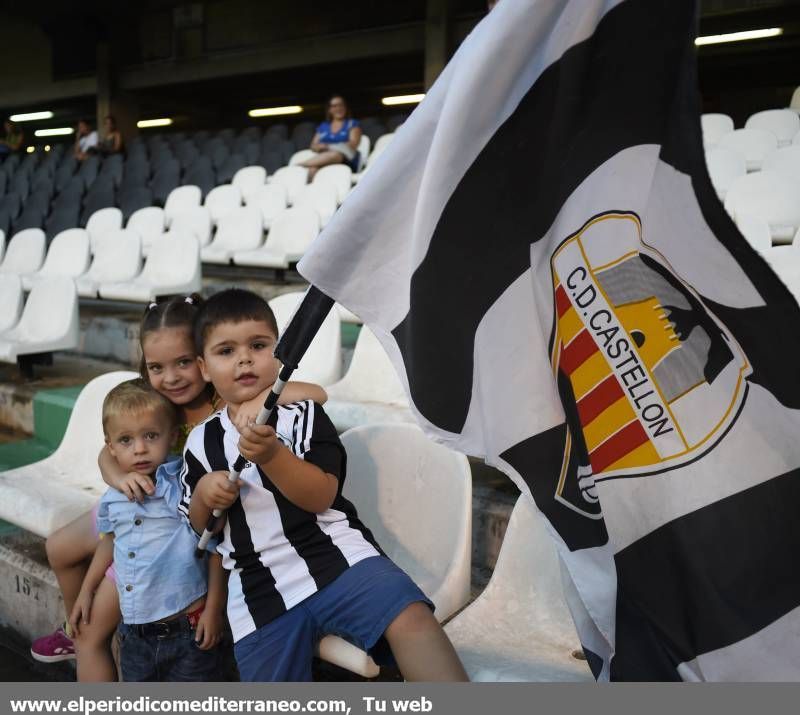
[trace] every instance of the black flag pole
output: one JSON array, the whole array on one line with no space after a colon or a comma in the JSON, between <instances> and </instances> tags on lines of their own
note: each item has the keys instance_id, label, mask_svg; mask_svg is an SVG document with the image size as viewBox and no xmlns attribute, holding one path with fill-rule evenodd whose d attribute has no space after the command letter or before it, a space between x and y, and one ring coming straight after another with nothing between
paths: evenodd
<instances>
[{"instance_id":1,"label":"black flag pole","mask_svg":"<svg viewBox=\"0 0 800 715\"><path fill-rule=\"evenodd\" d=\"M271 415L282 391L333 306L334 301L311 284L275 348L274 355L282 364L282 368L255 421L259 425L265 424ZM222 509L214 509L198 543L195 555L199 558L203 557L208 543L218 524L218 520L222 513ZM229 481L237 482L241 473L248 463L240 453L229 473Z\"/></svg>"}]
</instances>

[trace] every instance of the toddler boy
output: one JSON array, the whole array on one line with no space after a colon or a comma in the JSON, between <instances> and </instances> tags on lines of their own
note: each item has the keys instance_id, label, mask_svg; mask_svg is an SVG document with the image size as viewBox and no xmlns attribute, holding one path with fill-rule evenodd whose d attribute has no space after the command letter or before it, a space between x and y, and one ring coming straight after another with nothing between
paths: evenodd
<instances>
[{"instance_id":1,"label":"toddler boy","mask_svg":"<svg viewBox=\"0 0 800 715\"><path fill-rule=\"evenodd\" d=\"M118 626L122 674L125 681L201 681L217 679L217 657L215 649L223 630L224 577L218 556L213 555L207 565L193 556L198 540L177 509L182 495L179 479L181 459L165 462L177 435L177 418L173 404L139 378L122 383L109 392L103 404L103 425L107 447L123 470L153 475L155 491L140 503L109 487L98 508L97 527L104 536L96 551L70 619L76 629L89 620L92 601L109 564L114 560L122 621Z\"/></svg>"}]
</instances>

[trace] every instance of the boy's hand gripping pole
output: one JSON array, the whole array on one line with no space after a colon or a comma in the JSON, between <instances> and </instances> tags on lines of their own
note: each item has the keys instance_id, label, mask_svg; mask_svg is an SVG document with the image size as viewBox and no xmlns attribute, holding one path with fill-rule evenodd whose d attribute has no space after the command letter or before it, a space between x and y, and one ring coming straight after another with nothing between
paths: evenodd
<instances>
[{"instance_id":1,"label":"boy's hand gripping pole","mask_svg":"<svg viewBox=\"0 0 800 715\"><path fill-rule=\"evenodd\" d=\"M333 305L334 301L312 285L309 289L286 328L275 349L274 355L283 365L277 378L256 419L256 424L265 424L271 415L284 388ZM224 510L214 509L200 538L195 553L198 558L203 558L210 539L218 525L218 520ZM249 462L240 454L237 458L229 474L229 480L235 483Z\"/></svg>"}]
</instances>

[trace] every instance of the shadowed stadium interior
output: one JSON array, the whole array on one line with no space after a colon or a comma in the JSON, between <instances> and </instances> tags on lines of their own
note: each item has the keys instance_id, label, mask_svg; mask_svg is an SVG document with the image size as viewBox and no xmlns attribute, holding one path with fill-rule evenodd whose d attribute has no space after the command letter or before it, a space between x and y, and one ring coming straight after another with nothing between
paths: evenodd
<instances>
[{"instance_id":1,"label":"shadowed stadium interior","mask_svg":"<svg viewBox=\"0 0 800 715\"><path fill-rule=\"evenodd\" d=\"M206 298L228 287L245 287L269 301L282 332L308 287L295 265L374 167L432 83L487 10L484 0L421 0L335 3L232 0L69 3L33 0L5 4L0 32L0 112L7 121L0 151L0 577L0 646L16 654L64 621L63 598L45 551L45 538L92 508L105 489L96 461L104 442L98 415L107 391L140 368L140 319L147 305L196 292ZM469 674L482 679L592 679L561 595L557 560L541 521L501 472L428 441L418 429L403 386L376 335L346 308L333 307L294 378L326 389L325 409L352 456L349 468L376 472L372 484L353 482L350 494L386 551L422 584L454 641L469 649L488 636L482 629L501 601L534 586L510 565L515 557L547 578L528 621L501 620L496 664L470 665ZM701 0L697 35L714 40L696 47L703 147L713 188L735 225L800 300L800 4L793 0ZM366 653L342 640L325 638L319 648L314 677L324 680L359 678L399 679L398 670L379 668ZM357 140L326 165L317 165L319 131L334 98L343 98L358 133L345 124L344 143ZM686 371L712 382L729 360L726 338L705 312L705 339L714 350ZM31 677L72 679L73 646L53 641ZM699 322L681 312L685 297L648 265L663 302L687 335ZM416 468L433 501L424 509L392 479ZM541 640L545 661L530 662L514 649L515 628ZM606 273L628 303L640 301L620 269ZM770 29L762 38L725 40L726 34ZM386 494L398 500L390 518L378 508ZM541 541L525 551L523 527ZM379 449L387 461L375 464L369 451ZM108 131L113 116L119 144ZM643 335L631 334L640 349Z\"/></svg>"}]
</instances>

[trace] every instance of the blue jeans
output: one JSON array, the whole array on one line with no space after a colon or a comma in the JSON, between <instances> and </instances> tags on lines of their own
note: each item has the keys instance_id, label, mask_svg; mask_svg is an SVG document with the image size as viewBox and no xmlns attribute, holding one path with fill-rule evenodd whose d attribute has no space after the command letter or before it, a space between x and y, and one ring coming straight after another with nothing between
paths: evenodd
<instances>
[{"instance_id":1,"label":"blue jeans","mask_svg":"<svg viewBox=\"0 0 800 715\"><path fill-rule=\"evenodd\" d=\"M195 632L184 615L165 624L128 625L121 623L118 628L120 647L120 657L123 680L127 682L183 682L216 681L220 679L218 664L218 654L216 649L201 651L195 641Z\"/></svg>"}]
</instances>

